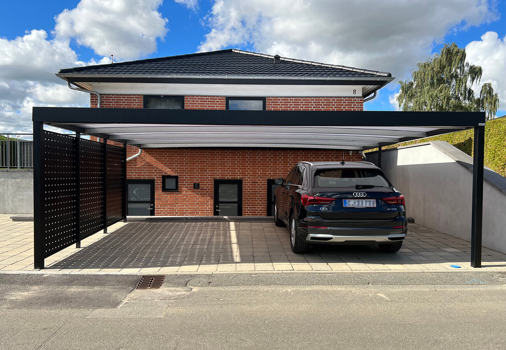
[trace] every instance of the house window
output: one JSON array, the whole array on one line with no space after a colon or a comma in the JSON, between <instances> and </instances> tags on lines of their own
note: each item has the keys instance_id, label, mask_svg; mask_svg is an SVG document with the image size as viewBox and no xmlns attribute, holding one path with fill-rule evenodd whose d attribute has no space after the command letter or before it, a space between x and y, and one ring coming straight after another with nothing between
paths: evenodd
<instances>
[{"instance_id":1,"label":"house window","mask_svg":"<svg viewBox=\"0 0 506 350\"><path fill-rule=\"evenodd\" d=\"M145 95L144 98L144 108L161 109L184 109L184 96L166 96L160 95L162 96L152 95Z\"/></svg>"},{"instance_id":2,"label":"house window","mask_svg":"<svg viewBox=\"0 0 506 350\"><path fill-rule=\"evenodd\" d=\"M265 110L265 98L227 98L227 109L230 110Z\"/></svg>"},{"instance_id":3,"label":"house window","mask_svg":"<svg viewBox=\"0 0 506 350\"><path fill-rule=\"evenodd\" d=\"M173 192L178 191L178 176L168 175L164 175L166 176L162 176L162 191L167 192Z\"/></svg>"}]
</instances>

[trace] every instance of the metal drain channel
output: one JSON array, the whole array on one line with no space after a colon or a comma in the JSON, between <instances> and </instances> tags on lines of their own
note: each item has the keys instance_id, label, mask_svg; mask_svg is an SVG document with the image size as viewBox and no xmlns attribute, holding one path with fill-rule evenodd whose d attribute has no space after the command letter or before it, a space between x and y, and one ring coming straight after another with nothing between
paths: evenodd
<instances>
[{"instance_id":1,"label":"metal drain channel","mask_svg":"<svg viewBox=\"0 0 506 350\"><path fill-rule=\"evenodd\" d=\"M162 285L164 281L165 277L166 276L160 275L150 275L148 276L142 276L138 283L136 287L136 289L159 289Z\"/></svg>"}]
</instances>

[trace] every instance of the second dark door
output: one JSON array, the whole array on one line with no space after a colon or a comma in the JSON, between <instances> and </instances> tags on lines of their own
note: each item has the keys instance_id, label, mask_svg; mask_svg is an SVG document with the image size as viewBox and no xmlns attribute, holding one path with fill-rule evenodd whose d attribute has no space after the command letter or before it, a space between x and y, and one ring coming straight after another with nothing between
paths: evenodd
<instances>
[{"instance_id":1,"label":"second dark door","mask_svg":"<svg viewBox=\"0 0 506 350\"><path fill-rule=\"evenodd\" d=\"M214 180L214 215L219 216L242 216L242 180Z\"/></svg>"}]
</instances>

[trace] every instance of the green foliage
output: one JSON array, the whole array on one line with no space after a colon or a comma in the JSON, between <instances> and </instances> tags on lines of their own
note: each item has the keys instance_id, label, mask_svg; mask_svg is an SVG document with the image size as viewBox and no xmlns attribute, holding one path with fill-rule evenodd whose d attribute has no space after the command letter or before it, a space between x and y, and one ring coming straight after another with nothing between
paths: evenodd
<instances>
[{"instance_id":1,"label":"green foliage","mask_svg":"<svg viewBox=\"0 0 506 350\"><path fill-rule=\"evenodd\" d=\"M487 121L485 129L485 165L506 178L506 116L504 117ZM386 147L384 149L393 148L397 148L403 146L433 141L445 141L453 145L469 155L473 156L473 144L474 134L473 129L465 130L412 141L401 143Z\"/></svg>"},{"instance_id":2,"label":"green foliage","mask_svg":"<svg viewBox=\"0 0 506 350\"><path fill-rule=\"evenodd\" d=\"M499 104L499 100L490 83L483 84L479 97L475 97L472 87L480 81L482 74L482 67L466 63L466 54L464 49L460 49L455 43L444 47L439 55L435 55L426 62L418 63L418 70L412 73L412 81L400 81L400 92L397 100L403 111L485 111L488 119L492 119L497 111Z\"/></svg>"}]
</instances>

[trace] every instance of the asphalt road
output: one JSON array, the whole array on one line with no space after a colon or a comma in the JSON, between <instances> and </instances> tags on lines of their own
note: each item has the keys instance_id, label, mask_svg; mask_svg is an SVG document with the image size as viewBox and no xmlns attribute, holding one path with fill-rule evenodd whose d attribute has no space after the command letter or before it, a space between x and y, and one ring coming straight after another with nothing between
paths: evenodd
<instances>
[{"instance_id":1,"label":"asphalt road","mask_svg":"<svg viewBox=\"0 0 506 350\"><path fill-rule=\"evenodd\" d=\"M499 273L460 273L413 273L273 274L249 275L237 274L208 276L188 275L168 276L162 288L151 290L135 290L138 276L0 275L0 349L162 349L313 348L436 349L506 349L506 275Z\"/></svg>"}]
</instances>

